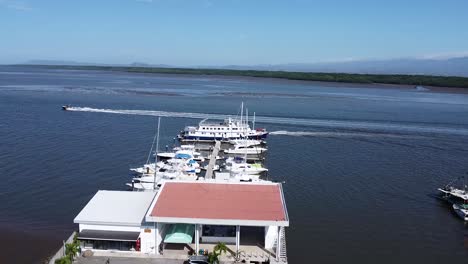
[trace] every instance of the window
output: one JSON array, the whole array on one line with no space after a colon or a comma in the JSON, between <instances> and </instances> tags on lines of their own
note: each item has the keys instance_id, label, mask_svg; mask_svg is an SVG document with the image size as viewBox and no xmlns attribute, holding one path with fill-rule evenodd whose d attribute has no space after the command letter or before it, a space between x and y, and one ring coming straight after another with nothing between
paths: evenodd
<instances>
[{"instance_id":1,"label":"window","mask_svg":"<svg viewBox=\"0 0 468 264\"><path fill-rule=\"evenodd\" d=\"M97 249L104 250L112 250L129 251L136 248L136 242L120 241L115 241L95 240L81 240L81 243L82 247L87 248Z\"/></svg>"},{"instance_id":2,"label":"window","mask_svg":"<svg viewBox=\"0 0 468 264\"><path fill-rule=\"evenodd\" d=\"M235 237L236 235L236 227L234 226L228 226L210 225L203 225L202 231L202 235L205 236L225 237Z\"/></svg>"}]
</instances>

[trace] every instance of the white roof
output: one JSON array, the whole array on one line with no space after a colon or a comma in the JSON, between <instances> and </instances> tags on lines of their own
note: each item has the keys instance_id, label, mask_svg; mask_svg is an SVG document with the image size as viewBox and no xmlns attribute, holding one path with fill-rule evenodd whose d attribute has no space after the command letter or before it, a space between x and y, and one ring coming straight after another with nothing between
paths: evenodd
<instances>
[{"instance_id":1,"label":"white roof","mask_svg":"<svg viewBox=\"0 0 468 264\"><path fill-rule=\"evenodd\" d=\"M142 192L120 191L111 191L99 190L94 196L75 218L73 223L84 224L102 224L115 225L140 226L143 221L147 211L155 196L155 192Z\"/></svg>"}]
</instances>

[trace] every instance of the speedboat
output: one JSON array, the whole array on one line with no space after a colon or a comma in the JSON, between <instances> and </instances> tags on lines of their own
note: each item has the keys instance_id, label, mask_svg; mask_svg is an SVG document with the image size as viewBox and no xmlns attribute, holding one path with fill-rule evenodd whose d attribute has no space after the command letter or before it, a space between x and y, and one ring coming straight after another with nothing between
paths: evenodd
<instances>
[{"instance_id":1,"label":"speedboat","mask_svg":"<svg viewBox=\"0 0 468 264\"><path fill-rule=\"evenodd\" d=\"M242 173L236 173L238 174L234 174L231 176L232 178L241 182L254 182L263 181L261 180L259 175L254 175Z\"/></svg>"},{"instance_id":2,"label":"speedboat","mask_svg":"<svg viewBox=\"0 0 468 264\"><path fill-rule=\"evenodd\" d=\"M193 159L198 160L203 162L204 161L204 157L199 152L195 151L195 146L193 145L180 145L182 146L173 148L173 152L165 152L157 153L158 158L161 159L181 158L188 159Z\"/></svg>"},{"instance_id":3,"label":"speedboat","mask_svg":"<svg viewBox=\"0 0 468 264\"><path fill-rule=\"evenodd\" d=\"M260 145L264 143L262 140L248 139L232 139L234 140L229 140L229 143L233 145L244 146L248 147L251 146L256 146Z\"/></svg>"},{"instance_id":4,"label":"speedboat","mask_svg":"<svg viewBox=\"0 0 468 264\"><path fill-rule=\"evenodd\" d=\"M175 167L165 171L159 171L154 175L144 175L141 177L137 177L133 178L131 183L127 183L126 185L137 191L156 190L161 186L164 181L175 181L173 180L182 181L195 181L201 179L194 173L188 173L181 170L180 168Z\"/></svg>"},{"instance_id":5,"label":"speedboat","mask_svg":"<svg viewBox=\"0 0 468 264\"><path fill-rule=\"evenodd\" d=\"M72 106L68 104L66 105L64 105L62 106L62 110L66 111L67 110Z\"/></svg>"},{"instance_id":6,"label":"speedboat","mask_svg":"<svg viewBox=\"0 0 468 264\"><path fill-rule=\"evenodd\" d=\"M191 173L199 173L201 172L199 163L192 159L187 160L182 158L174 158L168 160L164 162L161 161L157 163L152 163L143 165L143 167L129 169L136 174L147 175L153 175L156 170L161 171L170 170L176 168L182 172Z\"/></svg>"},{"instance_id":7,"label":"speedboat","mask_svg":"<svg viewBox=\"0 0 468 264\"><path fill-rule=\"evenodd\" d=\"M267 151L267 149L265 148L253 146L237 145L235 145L234 148L224 150L225 153L230 154L242 154L253 155L260 154Z\"/></svg>"},{"instance_id":8,"label":"speedboat","mask_svg":"<svg viewBox=\"0 0 468 264\"><path fill-rule=\"evenodd\" d=\"M246 162L245 163L245 159L238 157L233 158L231 157L226 159L225 168L228 171L234 174L244 174L253 175L260 174L267 171L269 170L265 168L261 165L262 164L256 163L251 164Z\"/></svg>"}]
</instances>

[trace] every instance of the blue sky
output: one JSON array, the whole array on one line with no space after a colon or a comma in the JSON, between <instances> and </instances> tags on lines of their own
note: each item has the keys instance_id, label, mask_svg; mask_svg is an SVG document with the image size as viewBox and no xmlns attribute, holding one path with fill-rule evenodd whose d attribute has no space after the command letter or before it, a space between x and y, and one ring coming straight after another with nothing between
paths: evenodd
<instances>
[{"instance_id":1,"label":"blue sky","mask_svg":"<svg viewBox=\"0 0 468 264\"><path fill-rule=\"evenodd\" d=\"M448 57L468 54L468 0L391 0L324 0L320 1L308 0L154 0L21 0L0 0L0 63L18 63L33 59L64 60L104 63L126 63L139 62L188 66L192 65L265 64L298 63L408 57Z\"/></svg>"}]
</instances>

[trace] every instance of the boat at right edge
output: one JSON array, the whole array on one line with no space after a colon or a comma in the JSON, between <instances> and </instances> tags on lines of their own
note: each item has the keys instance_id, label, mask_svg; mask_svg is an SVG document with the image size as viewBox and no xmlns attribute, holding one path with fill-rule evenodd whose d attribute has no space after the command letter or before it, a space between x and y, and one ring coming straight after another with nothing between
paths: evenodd
<instances>
[{"instance_id":1,"label":"boat at right edge","mask_svg":"<svg viewBox=\"0 0 468 264\"><path fill-rule=\"evenodd\" d=\"M453 209L456 214L466 222L468 222L468 197L467 186L465 181L462 189L455 187L452 182L441 188L438 189L441 195L440 198L446 201L451 204Z\"/></svg>"}]
</instances>

